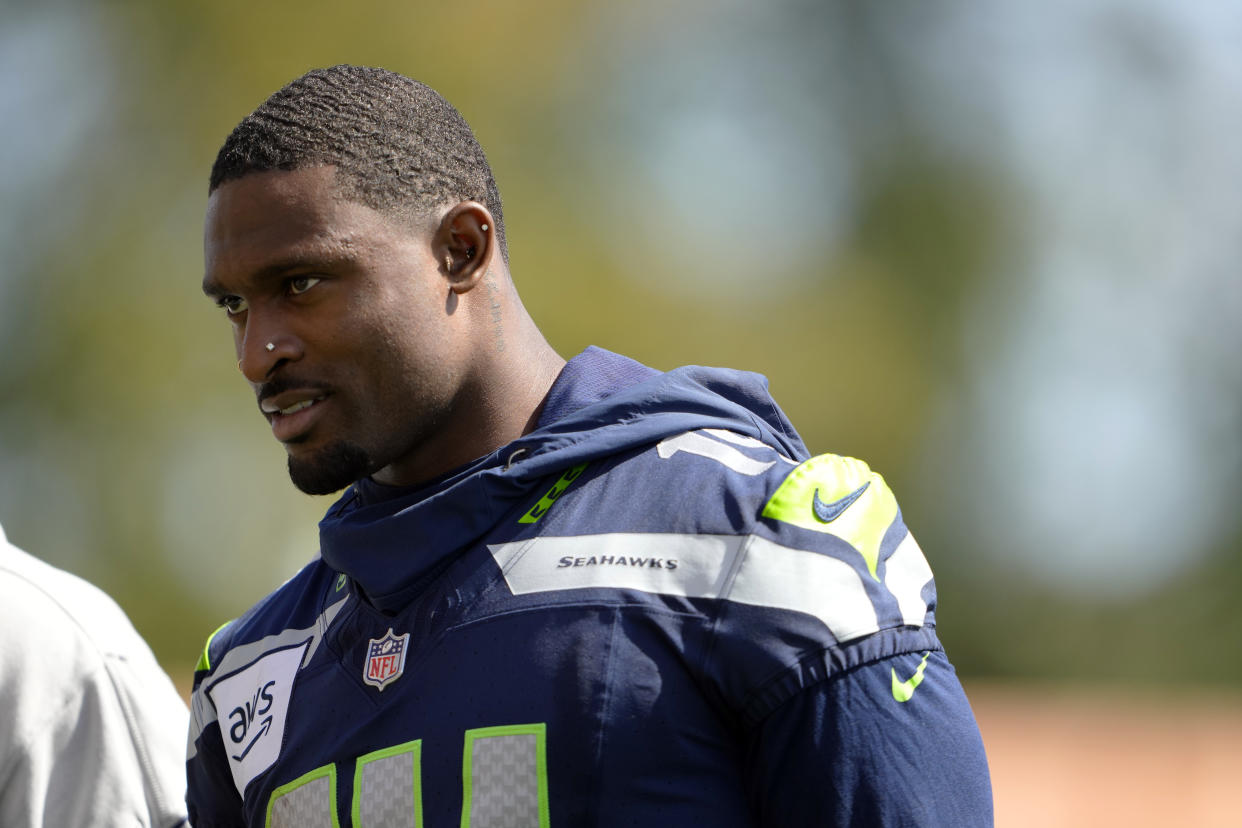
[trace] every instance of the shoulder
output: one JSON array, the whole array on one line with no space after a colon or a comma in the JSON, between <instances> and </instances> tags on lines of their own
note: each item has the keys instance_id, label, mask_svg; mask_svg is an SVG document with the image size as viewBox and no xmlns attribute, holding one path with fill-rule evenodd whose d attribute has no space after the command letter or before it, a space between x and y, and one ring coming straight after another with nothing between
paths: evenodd
<instances>
[{"instance_id":1,"label":"shoulder","mask_svg":"<svg viewBox=\"0 0 1242 828\"><path fill-rule=\"evenodd\" d=\"M573 467L547 494L561 498L555 509L550 510L543 533L621 531L652 532L738 532L747 530L758 517L762 504L799 463L781 450L742 433L716 428L704 428L675 433L657 441ZM544 505L551 505L545 495Z\"/></svg>"},{"instance_id":2,"label":"shoulder","mask_svg":"<svg viewBox=\"0 0 1242 828\"><path fill-rule=\"evenodd\" d=\"M317 558L241 616L222 625L209 635L195 668L191 707L190 746L193 755L194 744L204 728L216 720L215 710L225 696L231 697L229 687L245 685L254 673L279 672L287 681L319 651L331 622L343 606L348 595L345 579Z\"/></svg>"},{"instance_id":3,"label":"shoulder","mask_svg":"<svg viewBox=\"0 0 1242 828\"><path fill-rule=\"evenodd\" d=\"M24 681L30 679L33 673L55 675L63 682L66 670L81 674L88 673L100 666L110 657L153 659L149 649L115 601L100 589L84 579L39 560L10 544L0 534L0 593L5 597L0 603L0 620L5 631L2 650L6 662L21 661Z\"/></svg>"},{"instance_id":4,"label":"shoulder","mask_svg":"<svg viewBox=\"0 0 1242 828\"><path fill-rule=\"evenodd\" d=\"M326 625L325 614L332 614L346 594L344 579L317 557L279 587L259 601L242 615L223 624L208 636L196 667L196 683L202 674L227 672L228 664L247 660L247 653L253 651L257 653L280 647L283 641L303 641Z\"/></svg>"},{"instance_id":5,"label":"shoulder","mask_svg":"<svg viewBox=\"0 0 1242 828\"><path fill-rule=\"evenodd\" d=\"M232 746L249 737L252 745L269 730L283 734L285 714L289 706L295 677L322 649L328 629L348 599L350 588L343 577L317 558L241 616L221 626L209 636L195 670L187 754L191 794L199 798L199 807L207 807L203 792L211 789L212 808L221 807L243 789L266 754L259 750L235 756L224 751L226 733ZM259 707L267 714L261 730L251 731Z\"/></svg>"},{"instance_id":6,"label":"shoulder","mask_svg":"<svg viewBox=\"0 0 1242 828\"><path fill-rule=\"evenodd\" d=\"M883 477L862 461L831 454L795 459L754 438L714 428L670 436L657 444L601 462L597 469L585 469L548 510L542 531L503 550L505 576L513 590L615 588L648 603L668 603L667 595L690 599L713 636L708 671L749 720L756 720L803 688L882 657L941 649L935 634L935 588L930 567L904 521L896 498Z\"/></svg>"},{"instance_id":7,"label":"shoulder","mask_svg":"<svg viewBox=\"0 0 1242 828\"><path fill-rule=\"evenodd\" d=\"M861 460L830 454L808 457L790 457L779 448L744 434L710 427L671 435L655 443L568 470L531 512L543 520L542 534L575 534L622 531L693 534L758 534L768 541L837 556L861 565L862 573L873 579L882 578L884 540L903 541L908 535L895 496L882 476Z\"/></svg>"},{"instance_id":8,"label":"shoulder","mask_svg":"<svg viewBox=\"0 0 1242 828\"><path fill-rule=\"evenodd\" d=\"M150 813L152 820L171 824L184 817L184 779L179 766L184 752L185 704L151 651L119 606L104 592L83 579L49 565L9 545L0 532L0 696L7 723L0 766L10 782L2 799L4 809L24 808L27 801L39 801L50 823L80 824L66 816L84 808L95 814Z\"/></svg>"}]
</instances>

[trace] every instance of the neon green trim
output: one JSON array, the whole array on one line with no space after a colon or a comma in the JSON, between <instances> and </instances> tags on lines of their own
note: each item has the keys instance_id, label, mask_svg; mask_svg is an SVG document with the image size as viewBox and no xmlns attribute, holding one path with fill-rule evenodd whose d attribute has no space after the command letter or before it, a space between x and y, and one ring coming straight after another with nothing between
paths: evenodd
<instances>
[{"instance_id":1,"label":"neon green trim","mask_svg":"<svg viewBox=\"0 0 1242 828\"><path fill-rule=\"evenodd\" d=\"M355 766L351 814L353 826L361 826L361 789L363 774L363 766L374 761L408 752L413 754L413 769L412 788L414 808L415 825L419 828L423 826L421 787L421 739L374 751L358 757Z\"/></svg>"},{"instance_id":2,"label":"neon green trim","mask_svg":"<svg viewBox=\"0 0 1242 828\"><path fill-rule=\"evenodd\" d=\"M473 743L477 739L509 735L534 735L536 739L536 771L537 775L539 828L550 828L550 820L548 800L546 760L546 723L533 723L532 724L501 726L466 730L462 765L463 779L463 791L461 828L470 828L472 796L472 763Z\"/></svg>"},{"instance_id":3,"label":"neon green trim","mask_svg":"<svg viewBox=\"0 0 1242 828\"><path fill-rule=\"evenodd\" d=\"M881 541L897 516L898 510L895 497L881 476L873 471L862 461L830 454L824 454L803 462L789 474L764 507L762 516L814 531L835 536L850 544L863 558L870 576L879 583L877 572ZM825 504L832 504L855 493L865 484L867 488L838 515L828 522L818 519L813 504L816 498Z\"/></svg>"},{"instance_id":4,"label":"neon green trim","mask_svg":"<svg viewBox=\"0 0 1242 828\"><path fill-rule=\"evenodd\" d=\"M347 577L344 573L340 573L338 577L335 588L335 591L338 592L344 587L347 581Z\"/></svg>"},{"instance_id":5,"label":"neon green trim","mask_svg":"<svg viewBox=\"0 0 1242 828\"><path fill-rule=\"evenodd\" d=\"M330 791L330 815L333 828L339 828L339 821L337 813L336 780L336 771L335 764L328 764L312 770L294 780L275 789L269 798L265 822L266 828L271 828L273 809L278 799L307 784L325 776L329 777Z\"/></svg>"},{"instance_id":6,"label":"neon green trim","mask_svg":"<svg viewBox=\"0 0 1242 828\"><path fill-rule=\"evenodd\" d=\"M930 655L930 650L924 656L914 674L908 680L899 682L895 669L891 669L892 695L897 702L903 703L912 698L916 688L922 683L927 662Z\"/></svg>"},{"instance_id":7,"label":"neon green trim","mask_svg":"<svg viewBox=\"0 0 1242 828\"><path fill-rule=\"evenodd\" d=\"M209 648L212 641L216 635L228 625L232 621L226 621L208 636L198 662L195 668L195 672L207 671L211 669L209 653Z\"/></svg>"},{"instance_id":8,"label":"neon green trim","mask_svg":"<svg viewBox=\"0 0 1242 828\"><path fill-rule=\"evenodd\" d=\"M532 508L519 519L518 523L532 524L538 521L551 507L555 502L583 472L590 463L585 462L571 468L562 475L551 488Z\"/></svg>"}]
</instances>

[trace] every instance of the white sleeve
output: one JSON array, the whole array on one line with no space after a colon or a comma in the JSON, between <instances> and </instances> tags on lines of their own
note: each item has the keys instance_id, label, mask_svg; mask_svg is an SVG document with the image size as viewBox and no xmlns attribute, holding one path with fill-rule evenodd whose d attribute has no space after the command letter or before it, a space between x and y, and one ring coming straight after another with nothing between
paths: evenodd
<instances>
[{"instance_id":1,"label":"white sleeve","mask_svg":"<svg viewBox=\"0 0 1242 828\"><path fill-rule=\"evenodd\" d=\"M185 824L184 734L188 724L188 709L148 648L116 604L86 582L47 566L7 545L0 534L0 707L0 824L8 828L167 828Z\"/></svg>"}]
</instances>

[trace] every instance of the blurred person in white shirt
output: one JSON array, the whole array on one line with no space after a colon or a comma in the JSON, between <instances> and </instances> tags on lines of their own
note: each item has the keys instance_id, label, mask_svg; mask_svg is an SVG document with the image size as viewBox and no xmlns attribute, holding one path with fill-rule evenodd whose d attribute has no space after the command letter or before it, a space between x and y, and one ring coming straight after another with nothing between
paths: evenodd
<instances>
[{"instance_id":1,"label":"blurred person in white shirt","mask_svg":"<svg viewBox=\"0 0 1242 828\"><path fill-rule=\"evenodd\" d=\"M148 647L119 606L101 590L82 579L39 560L9 543L0 527L0 738L0 824L6 828L170 828L187 825L185 804L184 735L188 721L188 708Z\"/></svg>"}]
</instances>

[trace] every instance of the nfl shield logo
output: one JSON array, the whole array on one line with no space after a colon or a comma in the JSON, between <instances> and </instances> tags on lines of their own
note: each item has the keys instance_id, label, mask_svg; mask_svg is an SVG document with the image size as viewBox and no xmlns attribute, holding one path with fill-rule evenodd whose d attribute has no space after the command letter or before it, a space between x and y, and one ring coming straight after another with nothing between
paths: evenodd
<instances>
[{"instance_id":1,"label":"nfl shield logo","mask_svg":"<svg viewBox=\"0 0 1242 828\"><path fill-rule=\"evenodd\" d=\"M369 639L368 654L364 662L363 677L365 682L376 687L381 691L388 685L400 677L403 672L407 646L410 636L409 632L397 637L390 626L386 635L379 639Z\"/></svg>"}]
</instances>

